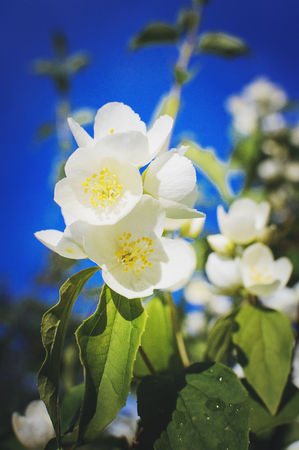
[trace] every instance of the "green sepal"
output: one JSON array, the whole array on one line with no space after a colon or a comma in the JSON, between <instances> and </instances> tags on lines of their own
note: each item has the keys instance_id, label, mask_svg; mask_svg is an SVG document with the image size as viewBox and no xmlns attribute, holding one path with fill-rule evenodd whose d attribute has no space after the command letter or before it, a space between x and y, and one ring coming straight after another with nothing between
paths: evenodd
<instances>
[{"instance_id":1,"label":"green sepal","mask_svg":"<svg viewBox=\"0 0 299 450\"><path fill-rule=\"evenodd\" d=\"M192 74L188 71L183 69L179 66L176 66L174 69L174 77L177 84L182 85L186 83L192 78Z\"/></svg>"},{"instance_id":2,"label":"green sepal","mask_svg":"<svg viewBox=\"0 0 299 450\"><path fill-rule=\"evenodd\" d=\"M198 44L198 50L203 53L213 54L219 56L226 58L234 58L240 56L245 56L249 54L249 49L247 45L244 41L239 38L223 32L209 32L201 34Z\"/></svg>"},{"instance_id":3,"label":"green sepal","mask_svg":"<svg viewBox=\"0 0 299 450\"><path fill-rule=\"evenodd\" d=\"M44 314L41 325L41 332L42 342L46 352L46 357L39 372L37 381L40 397L44 402L46 406L56 434L59 445L61 432L59 401L59 382L60 364L63 346L70 316L74 304L83 287L95 272L99 270L99 267L92 267L83 270L77 273L68 279L60 289L60 300L54 307Z\"/></svg>"},{"instance_id":4,"label":"green sepal","mask_svg":"<svg viewBox=\"0 0 299 450\"><path fill-rule=\"evenodd\" d=\"M247 380L260 397L273 416L276 413L290 372L294 335L289 319L282 313L278 311L266 308L247 305L246 304L234 318L239 327L232 333L232 338L237 351L237 358L243 369Z\"/></svg>"},{"instance_id":5,"label":"green sepal","mask_svg":"<svg viewBox=\"0 0 299 450\"><path fill-rule=\"evenodd\" d=\"M179 40L180 34L178 28L169 24L161 22L156 22L150 24L143 29L140 33L131 40L130 45L130 49L135 50L146 45L159 44L171 43L175 43Z\"/></svg>"},{"instance_id":6,"label":"green sepal","mask_svg":"<svg viewBox=\"0 0 299 450\"><path fill-rule=\"evenodd\" d=\"M125 405L133 372L133 365L141 340L141 336L144 330L147 315L142 305L141 299L127 299L116 293L104 285L97 311L79 327L76 333L77 340L80 351L80 357L85 370L85 392L79 422L77 446L91 441L113 420L121 408Z\"/></svg>"}]
</instances>

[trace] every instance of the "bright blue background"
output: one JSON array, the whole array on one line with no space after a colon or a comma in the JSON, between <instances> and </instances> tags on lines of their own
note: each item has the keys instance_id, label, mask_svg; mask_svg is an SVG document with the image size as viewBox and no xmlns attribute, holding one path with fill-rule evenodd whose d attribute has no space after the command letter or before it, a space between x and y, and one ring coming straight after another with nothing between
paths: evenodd
<instances>
[{"instance_id":1,"label":"bright blue background","mask_svg":"<svg viewBox=\"0 0 299 450\"><path fill-rule=\"evenodd\" d=\"M131 106L147 123L162 94L167 92L171 83L171 67L176 62L177 48L168 46L144 49L131 54L126 47L129 39L151 20L174 21L180 8L190 4L185 0L126 0L2 0L0 8L1 106L1 148L2 162L0 166L1 194L1 253L0 280L5 282L13 293L20 294L29 291L32 278L45 260L46 250L33 236L34 231L50 228L63 228L58 209L53 200L53 187L48 179L55 151L55 141L51 140L42 146L36 147L33 136L38 124L54 118L55 90L49 80L31 76L29 68L30 61L42 57L51 57L50 34L58 29L64 31L69 39L71 51L86 50L93 54L93 66L73 79L71 100L73 108L86 107L98 108L109 101L121 101ZM211 0L204 10L203 30L222 30L241 37L251 46L251 57L229 61L207 56L195 58L192 65L198 72L198 76L183 89L183 105L174 132L173 145L177 144L185 131L204 146L213 146L222 159L227 159L230 149L229 132L230 118L223 105L228 96L238 92L258 76L263 75L286 89L290 97L299 98L298 68L299 16L299 5L297 0Z\"/></svg>"}]
</instances>

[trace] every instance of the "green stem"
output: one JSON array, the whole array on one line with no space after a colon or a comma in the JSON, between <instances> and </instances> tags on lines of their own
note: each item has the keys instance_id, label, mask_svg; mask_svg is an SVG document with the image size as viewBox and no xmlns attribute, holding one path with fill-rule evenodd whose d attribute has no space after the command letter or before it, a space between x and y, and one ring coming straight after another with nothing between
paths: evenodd
<instances>
[{"instance_id":1,"label":"green stem","mask_svg":"<svg viewBox=\"0 0 299 450\"><path fill-rule=\"evenodd\" d=\"M148 357L142 346L140 345L138 349L141 356L144 362L151 373L153 375L158 375L158 373L153 366Z\"/></svg>"},{"instance_id":2,"label":"green stem","mask_svg":"<svg viewBox=\"0 0 299 450\"><path fill-rule=\"evenodd\" d=\"M176 306L174 303L171 293L168 293L167 297L168 297L169 304L171 308L171 315L173 327L174 332L177 343L179 353L184 367L188 367L190 364L189 358L186 349L183 337L181 332L179 323L178 319Z\"/></svg>"}]
</instances>

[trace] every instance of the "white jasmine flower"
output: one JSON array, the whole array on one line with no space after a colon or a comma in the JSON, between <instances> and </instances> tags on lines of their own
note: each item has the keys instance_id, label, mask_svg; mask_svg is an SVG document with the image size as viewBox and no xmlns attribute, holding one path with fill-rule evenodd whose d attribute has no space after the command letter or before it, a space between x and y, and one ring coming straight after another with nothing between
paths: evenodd
<instances>
[{"instance_id":1,"label":"white jasmine flower","mask_svg":"<svg viewBox=\"0 0 299 450\"><path fill-rule=\"evenodd\" d=\"M233 253L235 246L235 245L232 239L228 237L221 234L214 234L216 235L211 235L207 236L207 240L212 250L218 253L223 254L229 254Z\"/></svg>"},{"instance_id":2,"label":"white jasmine flower","mask_svg":"<svg viewBox=\"0 0 299 450\"><path fill-rule=\"evenodd\" d=\"M233 96L228 99L226 106L228 110L233 116L233 125L235 130L244 135L249 135L254 132L257 128L258 122L258 115L255 106L252 102L249 102L241 97L237 96Z\"/></svg>"},{"instance_id":3,"label":"white jasmine flower","mask_svg":"<svg viewBox=\"0 0 299 450\"><path fill-rule=\"evenodd\" d=\"M172 219L166 218L165 223L165 231L174 231L180 229L180 236L192 239L196 239L201 233L204 226L205 221L205 217L201 218L187 219Z\"/></svg>"},{"instance_id":4,"label":"white jasmine flower","mask_svg":"<svg viewBox=\"0 0 299 450\"><path fill-rule=\"evenodd\" d=\"M269 219L270 209L270 204L267 202L262 202L259 204L248 198L245 198L234 201L231 206L227 214L221 204L217 209L217 217L220 230L222 234L232 239L235 243L242 244L247 244L255 240L263 237L267 230L266 225Z\"/></svg>"},{"instance_id":5,"label":"white jasmine flower","mask_svg":"<svg viewBox=\"0 0 299 450\"><path fill-rule=\"evenodd\" d=\"M94 147L99 141L108 137L111 142L112 146L118 145L119 138L124 139L130 139L130 135L134 134L136 139L143 143L139 151L131 152L130 162L139 167L146 165L158 154L170 134L173 124L173 120L170 116L166 115L160 117L156 120L151 129L147 132L145 123L141 121L140 117L129 106L116 102L110 102L99 109L95 117L94 130L94 139L77 123L73 119L69 119L69 125L79 147Z\"/></svg>"},{"instance_id":6,"label":"white jasmine flower","mask_svg":"<svg viewBox=\"0 0 299 450\"><path fill-rule=\"evenodd\" d=\"M66 177L57 183L55 189L54 200L68 213L80 220L82 220L94 225L100 225L113 224L119 220L132 210L141 197L142 193L142 180L138 168L134 166L128 161L121 157L121 151L117 157L117 147L113 155L109 154L109 147L103 139L93 149L87 148L77 150L71 155L66 164L65 169ZM130 144L130 141L123 140L123 146L125 150Z\"/></svg>"},{"instance_id":7,"label":"white jasmine flower","mask_svg":"<svg viewBox=\"0 0 299 450\"><path fill-rule=\"evenodd\" d=\"M173 292L183 288L190 280L195 271L197 263L197 258L196 253L192 245L188 242L183 239L176 239L173 241L176 245L178 253L184 255L184 264L182 264L180 271L180 277L171 285L166 288L167 291Z\"/></svg>"},{"instance_id":8,"label":"white jasmine flower","mask_svg":"<svg viewBox=\"0 0 299 450\"><path fill-rule=\"evenodd\" d=\"M286 122L281 114L277 113L274 113L262 118L262 127L263 131L268 132L272 132L280 130L286 127Z\"/></svg>"},{"instance_id":9,"label":"white jasmine flower","mask_svg":"<svg viewBox=\"0 0 299 450\"><path fill-rule=\"evenodd\" d=\"M229 295L234 293L238 291L242 286L242 281L240 269L240 262L239 258L231 259L226 258L219 255L215 253L211 253L208 257L205 268L208 277L211 283L215 285L220 291Z\"/></svg>"},{"instance_id":10,"label":"white jasmine flower","mask_svg":"<svg viewBox=\"0 0 299 450\"><path fill-rule=\"evenodd\" d=\"M290 181L298 183L299 181L299 161L291 161L285 165L285 178Z\"/></svg>"},{"instance_id":11,"label":"white jasmine flower","mask_svg":"<svg viewBox=\"0 0 299 450\"><path fill-rule=\"evenodd\" d=\"M213 295L212 299L211 300L207 305L207 309L210 313L214 315L219 316L227 314L231 311L232 307L232 302L230 297L223 295Z\"/></svg>"},{"instance_id":12,"label":"white jasmine flower","mask_svg":"<svg viewBox=\"0 0 299 450\"><path fill-rule=\"evenodd\" d=\"M244 250L241 261L241 271L243 283L246 289L251 293L258 296L271 295L275 290L284 288L289 279L292 271L292 265L289 259L285 257L280 258L275 261L272 252L269 247L261 243L257 243L251 245Z\"/></svg>"},{"instance_id":13,"label":"white jasmine flower","mask_svg":"<svg viewBox=\"0 0 299 450\"><path fill-rule=\"evenodd\" d=\"M296 322L298 313L299 293L299 282L292 287L285 287L279 290L274 292L270 297L261 297L261 300L264 305L270 308L276 309L281 311L287 315L292 322Z\"/></svg>"},{"instance_id":14,"label":"white jasmine flower","mask_svg":"<svg viewBox=\"0 0 299 450\"><path fill-rule=\"evenodd\" d=\"M177 219L202 218L206 216L192 208L198 194L196 183L196 173L191 161L181 154L186 150L185 146L183 149L169 151L157 157L149 166L143 175L144 193L150 195L159 201L162 205L166 212L166 218Z\"/></svg>"},{"instance_id":15,"label":"white jasmine flower","mask_svg":"<svg viewBox=\"0 0 299 450\"><path fill-rule=\"evenodd\" d=\"M260 115L265 115L270 114L277 111L281 109L286 105L287 101L287 96L285 92L279 87L262 76L245 88L243 94L244 97L255 102L258 111Z\"/></svg>"},{"instance_id":16,"label":"white jasmine flower","mask_svg":"<svg viewBox=\"0 0 299 450\"><path fill-rule=\"evenodd\" d=\"M284 164L277 158L267 158L261 162L257 167L257 172L260 178L265 181L267 182L271 182L278 181L282 176L284 172Z\"/></svg>"},{"instance_id":17,"label":"white jasmine flower","mask_svg":"<svg viewBox=\"0 0 299 450\"><path fill-rule=\"evenodd\" d=\"M178 240L172 240L161 237L164 229L165 213L159 203L150 196L144 195L141 200L129 214L114 225L97 227L87 226L84 233L84 246L87 256L102 268L103 279L111 289L128 298L144 297L152 294L154 289L166 289L185 279L186 273L182 269L185 265L190 266L190 250Z\"/></svg>"},{"instance_id":18,"label":"white jasmine flower","mask_svg":"<svg viewBox=\"0 0 299 450\"><path fill-rule=\"evenodd\" d=\"M39 231L34 234L37 239L41 242L47 247L53 251L64 257L72 259L80 259L87 258L86 254L83 247L83 231L86 225L86 222L76 220L69 225L65 228L64 232L52 229Z\"/></svg>"},{"instance_id":19,"label":"white jasmine flower","mask_svg":"<svg viewBox=\"0 0 299 450\"><path fill-rule=\"evenodd\" d=\"M55 436L55 434L53 426L45 405L42 400L37 400L29 403L25 411L25 415L23 416L16 412L12 413L12 425L14 433L22 444L27 448L31 450L43 450L48 441Z\"/></svg>"},{"instance_id":20,"label":"white jasmine flower","mask_svg":"<svg viewBox=\"0 0 299 450\"><path fill-rule=\"evenodd\" d=\"M214 295L212 292L212 286L208 283L201 277L196 276L192 279L184 289L184 296L187 302L194 305L203 305L209 303L212 299Z\"/></svg>"}]
</instances>

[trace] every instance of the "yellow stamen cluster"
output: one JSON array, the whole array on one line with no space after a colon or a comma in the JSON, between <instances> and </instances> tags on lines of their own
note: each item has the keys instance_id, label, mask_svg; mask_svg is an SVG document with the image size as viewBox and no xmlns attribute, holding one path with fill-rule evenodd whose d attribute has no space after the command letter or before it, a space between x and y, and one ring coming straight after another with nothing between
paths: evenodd
<instances>
[{"instance_id":1,"label":"yellow stamen cluster","mask_svg":"<svg viewBox=\"0 0 299 450\"><path fill-rule=\"evenodd\" d=\"M94 174L90 177L86 178L86 182L82 182L82 186L85 194L90 193L90 203L95 207L99 206L104 208L108 204L112 205L120 194L124 186L118 183L116 175L110 173L106 167L100 173L100 175Z\"/></svg>"},{"instance_id":2,"label":"yellow stamen cluster","mask_svg":"<svg viewBox=\"0 0 299 450\"><path fill-rule=\"evenodd\" d=\"M249 276L252 282L255 282L259 284L268 284L272 282L273 281L273 277L271 273L269 273L269 269L267 265L260 267L250 266L249 271Z\"/></svg>"},{"instance_id":3,"label":"yellow stamen cluster","mask_svg":"<svg viewBox=\"0 0 299 450\"><path fill-rule=\"evenodd\" d=\"M137 275L147 267L151 267L152 263L148 262L148 255L154 252L154 249L148 247L152 247L153 243L152 239L144 236L140 239L130 241L131 233L124 232L122 236L119 236L120 245L119 249L115 254L118 260L124 267L124 271L126 272L130 269L134 269Z\"/></svg>"}]
</instances>

